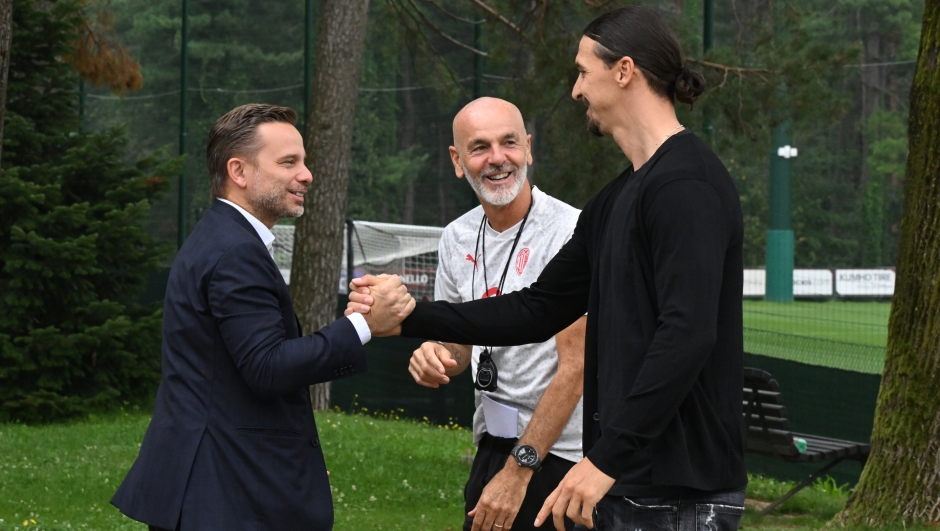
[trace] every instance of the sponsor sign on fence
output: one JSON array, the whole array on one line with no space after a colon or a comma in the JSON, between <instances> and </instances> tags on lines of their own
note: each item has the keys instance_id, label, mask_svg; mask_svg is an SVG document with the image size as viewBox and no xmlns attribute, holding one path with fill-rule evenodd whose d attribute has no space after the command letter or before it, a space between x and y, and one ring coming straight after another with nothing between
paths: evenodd
<instances>
[{"instance_id":1,"label":"sponsor sign on fence","mask_svg":"<svg viewBox=\"0 0 940 531\"><path fill-rule=\"evenodd\" d=\"M766 290L766 273L764 269L744 269L743 295L746 297L764 297Z\"/></svg>"},{"instance_id":2,"label":"sponsor sign on fence","mask_svg":"<svg viewBox=\"0 0 940 531\"><path fill-rule=\"evenodd\" d=\"M795 269L793 273L793 295L797 297L829 297L835 295L833 270L824 269ZM766 273L764 269L744 269L743 293L744 297L763 297L766 293ZM880 295L880 293L874 293L871 295Z\"/></svg>"},{"instance_id":3,"label":"sponsor sign on fence","mask_svg":"<svg viewBox=\"0 0 940 531\"><path fill-rule=\"evenodd\" d=\"M835 289L838 295L843 296L892 296L894 292L896 277L895 271L888 269L839 269L835 271L836 281Z\"/></svg>"},{"instance_id":4,"label":"sponsor sign on fence","mask_svg":"<svg viewBox=\"0 0 940 531\"><path fill-rule=\"evenodd\" d=\"M833 275L831 270L825 269L795 269L793 272L793 295L801 297L824 296L833 296Z\"/></svg>"}]
</instances>

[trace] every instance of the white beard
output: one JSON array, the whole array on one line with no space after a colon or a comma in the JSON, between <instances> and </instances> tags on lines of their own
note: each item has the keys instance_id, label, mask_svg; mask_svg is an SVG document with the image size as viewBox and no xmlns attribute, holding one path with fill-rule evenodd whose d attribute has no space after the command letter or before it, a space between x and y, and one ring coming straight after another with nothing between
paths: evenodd
<instances>
[{"instance_id":1,"label":"white beard","mask_svg":"<svg viewBox=\"0 0 940 531\"><path fill-rule=\"evenodd\" d=\"M523 164L521 168L517 168L510 163L508 170L514 172L514 181L511 188L498 191L490 190L483 181L486 178L479 176L473 176L461 159L460 164L474 192L486 203L495 206L505 206L512 202L517 196L521 190L527 176L527 164Z\"/></svg>"}]
</instances>

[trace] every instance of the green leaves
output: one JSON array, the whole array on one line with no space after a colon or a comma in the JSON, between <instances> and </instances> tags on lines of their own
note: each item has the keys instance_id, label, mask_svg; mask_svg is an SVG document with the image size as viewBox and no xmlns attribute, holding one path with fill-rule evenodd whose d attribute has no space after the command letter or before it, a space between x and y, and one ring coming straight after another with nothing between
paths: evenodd
<instances>
[{"instance_id":1,"label":"green leaves","mask_svg":"<svg viewBox=\"0 0 940 531\"><path fill-rule=\"evenodd\" d=\"M44 28L43 44L11 66L11 78L32 78L36 84L10 83L6 145L13 147L0 174L0 347L0 420L49 421L112 406L116 399L138 402L149 401L159 379L160 309L138 305L137 298L146 277L166 255L166 247L149 236L143 226L153 200L169 187L165 175L178 171L179 162L157 152L130 165L126 161L127 141L123 130L115 129L100 134L77 132L72 76L67 66L46 54L61 53L74 40L76 28L68 21L78 10L78 2L60 1L49 11L33 11L28 4L14 14L14 38L29 42L36 28ZM55 117L42 110L55 110Z\"/></svg>"}]
</instances>

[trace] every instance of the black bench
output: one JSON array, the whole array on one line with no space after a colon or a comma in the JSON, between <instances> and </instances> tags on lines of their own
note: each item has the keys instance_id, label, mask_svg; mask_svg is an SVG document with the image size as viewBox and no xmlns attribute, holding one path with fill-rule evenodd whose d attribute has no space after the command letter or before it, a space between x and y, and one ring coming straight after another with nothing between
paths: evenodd
<instances>
[{"instance_id":1,"label":"black bench","mask_svg":"<svg viewBox=\"0 0 940 531\"><path fill-rule=\"evenodd\" d=\"M775 457L790 462L827 463L779 499L775 501L761 511L761 516L767 514L831 469L842 460L856 460L864 466L870 452L870 445L850 441L792 432L787 414L778 385L769 373L760 369L745 367L744 372L744 417L747 428L747 452ZM806 449L801 452L795 443L796 438L806 440Z\"/></svg>"}]
</instances>

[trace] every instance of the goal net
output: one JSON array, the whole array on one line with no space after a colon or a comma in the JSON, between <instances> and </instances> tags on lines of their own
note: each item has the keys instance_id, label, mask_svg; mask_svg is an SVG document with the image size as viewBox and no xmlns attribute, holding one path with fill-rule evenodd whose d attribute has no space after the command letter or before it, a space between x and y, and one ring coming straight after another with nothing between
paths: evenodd
<instances>
[{"instance_id":1,"label":"goal net","mask_svg":"<svg viewBox=\"0 0 940 531\"><path fill-rule=\"evenodd\" d=\"M396 274L401 276L410 293L418 300L434 300L434 284L438 259L438 244L444 228L363 221L351 221L344 230L343 264L341 268L338 293L347 293L348 254L350 242L352 247L352 268L354 278L369 274ZM276 225L272 230L275 235L275 261L285 279L289 284L294 240L294 225Z\"/></svg>"}]
</instances>

